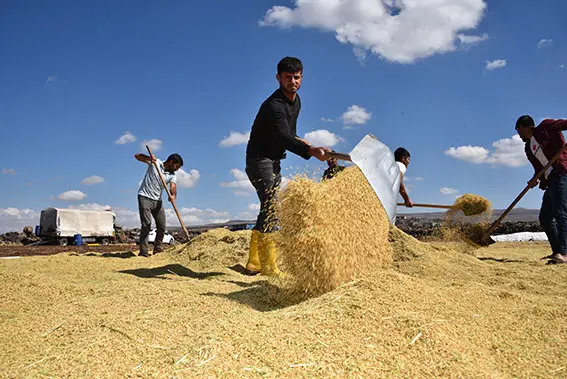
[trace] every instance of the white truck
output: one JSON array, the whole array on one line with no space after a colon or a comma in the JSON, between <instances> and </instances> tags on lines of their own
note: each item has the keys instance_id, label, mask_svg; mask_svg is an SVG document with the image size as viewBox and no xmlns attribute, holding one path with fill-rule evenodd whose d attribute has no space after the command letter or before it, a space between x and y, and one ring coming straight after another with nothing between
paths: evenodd
<instances>
[{"instance_id":1,"label":"white truck","mask_svg":"<svg viewBox=\"0 0 567 379\"><path fill-rule=\"evenodd\" d=\"M103 245L107 245L115 240L115 231L114 227L115 217L115 213L109 210L104 211L86 210L59 208L48 208L41 211L40 220L40 224L36 233L39 237L49 240L56 240L60 245L64 246L73 243L76 235L80 235L83 242L99 243Z\"/></svg>"}]
</instances>

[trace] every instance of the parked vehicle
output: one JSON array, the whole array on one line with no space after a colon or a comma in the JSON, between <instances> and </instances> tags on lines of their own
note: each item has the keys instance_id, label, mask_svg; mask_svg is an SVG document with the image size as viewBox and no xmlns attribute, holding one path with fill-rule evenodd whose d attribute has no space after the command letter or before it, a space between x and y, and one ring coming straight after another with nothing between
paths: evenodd
<instances>
[{"instance_id":1,"label":"parked vehicle","mask_svg":"<svg viewBox=\"0 0 567 379\"><path fill-rule=\"evenodd\" d=\"M167 231L166 230L163 238L162 243L165 244L173 245L175 242L175 238ZM153 243L155 242L156 234L157 230L156 229L152 229L149 234L148 237L148 243ZM140 244L139 243L139 233L136 237L136 243Z\"/></svg>"},{"instance_id":2,"label":"parked vehicle","mask_svg":"<svg viewBox=\"0 0 567 379\"><path fill-rule=\"evenodd\" d=\"M101 211L58 208L48 208L41 211L40 220L40 224L35 233L44 240L54 240L63 246L71 244L75 241L75 236L80 235L82 242L91 243L99 243L103 245L107 245L115 240L115 232L114 228L115 214L111 211Z\"/></svg>"}]
</instances>

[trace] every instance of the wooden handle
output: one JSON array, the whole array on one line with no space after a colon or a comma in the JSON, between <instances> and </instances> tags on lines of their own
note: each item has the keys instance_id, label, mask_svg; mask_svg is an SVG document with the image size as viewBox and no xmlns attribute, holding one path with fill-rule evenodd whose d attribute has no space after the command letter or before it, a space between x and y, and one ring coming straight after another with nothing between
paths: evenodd
<instances>
[{"instance_id":1,"label":"wooden handle","mask_svg":"<svg viewBox=\"0 0 567 379\"><path fill-rule=\"evenodd\" d=\"M422 207L435 208L448 209L452 209L453 207L454 206L447 205L429 204L417 203L413 203L413 206L416 207ZM397 203L398 206L405 206L405 203Z\"/></svg>"},{"instance_id":2,"label":"wooden handle","mask_svg":"<svg viewBox=\"0 0 567 379\"><path fill-rule=\"evenodd\" d=\"M164 178L157 164L157 162L153 161L155 162L152 162L158 173L162 183L167 193L168 197L168 199L172 199L171 194L168 188ZM177 208L174 201L171 202L171 203L175 211L179 221L185 234L187 238L187 239L191 239L188 232L181 217ZM150 148L147 144L146 147L150 156L150 160L153 156L155 158L152 153Z\"/></svg>"},{"instance_id":3,"label":"wooden handle","mask_svg":"<svg viewBox=\"0 0 567 379\"><path fill-rule=\"evenodd\" d=\"M493 224L488 229L486 234L489 236L498 226L501 222L511 211L514 207L526 193L530 190L529 183L509 206ZM562 147L543 168L542 170L538 172L534 179L539 179L547 170L557 160L561 154L565 149L567 145L563 145Z\"/></svg>"},{"instance_id":4,"label":"wooden handle","mask_svg":"<svg viewBox=\"0 0 567 379\"><path fill-rule=\"evenodd\" d=\"M331 158L335 158L340 160L351 161L352 161L350 156L349 154L333 152L325 152L325 155Z\"/></svg>"}]
</instances>

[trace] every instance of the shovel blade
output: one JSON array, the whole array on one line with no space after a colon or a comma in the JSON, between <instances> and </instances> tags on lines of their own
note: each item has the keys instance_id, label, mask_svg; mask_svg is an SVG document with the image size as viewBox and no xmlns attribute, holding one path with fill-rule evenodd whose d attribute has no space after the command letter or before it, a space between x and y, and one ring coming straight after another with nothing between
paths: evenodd
<instances>
[{"instance_id":1,"label":"shovel blade","mask_svg":"<svg viewBox=\"0 0 567 379\"><path fill-rule=\"evenodd\" d=\"M381 202L386 212L391 223L395 223L396 213L397 201L401 178L401 172L394 158L394 155L387 146L378 140L374 135L367 134L350 153L351 160L359 167Z\"/></svg>"}]
</instances>

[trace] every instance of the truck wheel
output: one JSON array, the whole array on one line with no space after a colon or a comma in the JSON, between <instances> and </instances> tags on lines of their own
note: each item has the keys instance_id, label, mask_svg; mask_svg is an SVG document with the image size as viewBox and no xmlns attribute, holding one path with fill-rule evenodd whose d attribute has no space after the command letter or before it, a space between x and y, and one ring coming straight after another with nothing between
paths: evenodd
<instances>
[{"instance_id":1,"label":"truck wheel","mask_svg":"<svg viewBox=\"0 0 567 379\"><path fill-rule=\"evenodd\" d=\"M62 238L58 240L60 246L67 246L68 244L68 239L66 238Z\"/></svg>"},{"instance_id":2,"label":"truck wheel","mask_svg":"<svg viewBox=\"0 0 567 379\"><path fill-rule=\"evenodd\" d=\"M103 238L101 241L101 245L105 246L109 245L109 240L107 238Z\"/></svg>"}]
</instances>

